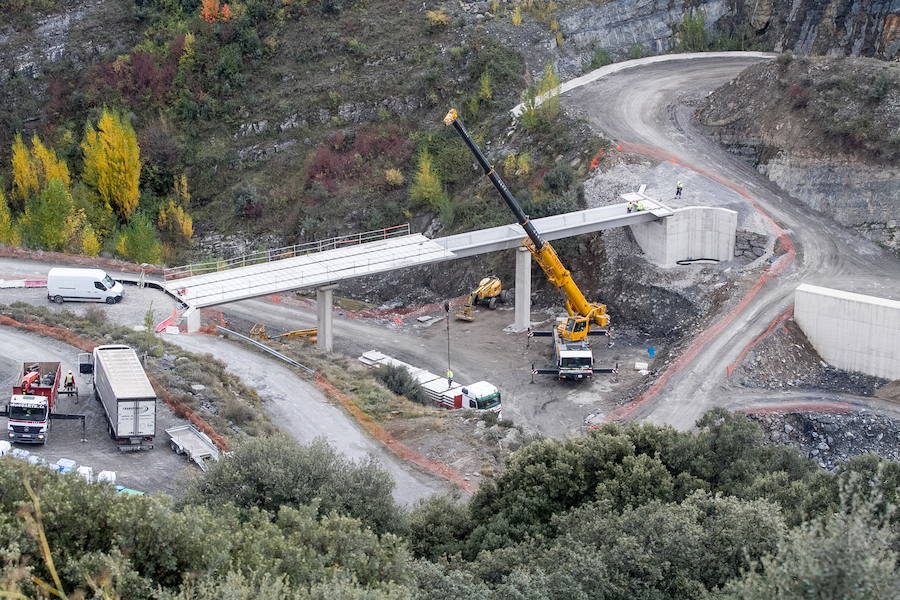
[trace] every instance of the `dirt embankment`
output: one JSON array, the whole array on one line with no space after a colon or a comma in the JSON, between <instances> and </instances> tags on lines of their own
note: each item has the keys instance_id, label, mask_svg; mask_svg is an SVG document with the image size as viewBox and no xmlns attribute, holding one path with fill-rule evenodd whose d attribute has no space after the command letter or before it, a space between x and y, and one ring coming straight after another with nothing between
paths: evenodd
<instances>
[{"instance_id":1,"label":"dirt embankment","mask_svg":"<svg viewBox=\"0 0 900 600\"><path fill-rule=\"evenodd\" d=\"M752 67L708 97L696 112L697 119L725 146L753 161L760 172L808 206L863 234L867 238L893 248L900 248L900 205L896 201L900 185L900 64L862 58L799 58L783 55L774 61Z\"/></svg>"},{"instance_id":2,"label":"dirt embankment","mask_svg":"<svg viewBox=\"0 0 900 600\"><path fill-rule=\"evenodd\" d=\"M855 372L845 371L831 366L824 362L795 322L791 319L774 331L748 353L747 357L733 373L734 380L749 388L780 390L792 390L813 389L867 396L872 396L887 382L883 379Z\"/></svg>"}]
</instances>

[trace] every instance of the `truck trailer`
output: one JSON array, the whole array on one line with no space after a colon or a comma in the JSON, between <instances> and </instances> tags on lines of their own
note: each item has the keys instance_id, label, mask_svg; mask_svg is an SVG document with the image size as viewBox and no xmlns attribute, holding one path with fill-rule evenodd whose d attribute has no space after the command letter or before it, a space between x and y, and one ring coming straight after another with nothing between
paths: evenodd
<instances>
[{"instance_id":1,"label":"truck trailer","mask_svg":"<svg viewBox=\"0 0 900 600\"><path fill-rule=\"evenodd\" d=\"M501 415L501 394L496 386L486 381L481 381L468 385L457 383L383 354L372 349L359 357L360 362L372 368L382 366L403 367L419 385L426 397L438 407L449 409L467 409L491 411Z\"/></svg>"},{"instance_id":2,"label":"truck trailer","mask_svg":"<svg viewBox=\"0 0 900 600\"><path fill-rule=\"evenodd\" d=\"M39 362L33 361L24 363L20 373L18 385L14 385L8 408L8 440L15 443L32 443L45 444L49 433L52 412L56 402L61 376L60 362Z\"/></svg>"},{"instance_id":3,"label":"truck trailer","mask_svg":"<svg viewBox=\"0 0 900 600\"><path fill-rule=\"evenodd\" d=\"M152 449L155 436L157 397L134 349L123 345L104 345L95 348L92 355L92 366L95 398L101 402L106 416L108 433L122 451L135 451L145 449Z\"/></svg>"}]
</instances>

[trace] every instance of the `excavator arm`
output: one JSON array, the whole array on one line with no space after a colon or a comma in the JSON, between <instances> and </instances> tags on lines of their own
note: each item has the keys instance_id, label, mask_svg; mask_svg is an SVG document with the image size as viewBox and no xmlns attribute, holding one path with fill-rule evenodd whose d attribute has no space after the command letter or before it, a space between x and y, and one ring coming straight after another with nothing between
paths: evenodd
<instances>
[{"instance_id":1,"label":"excavator arm","mask_svg":"<svg viewBox=\"0 0 900 600\"><path fill-rule=\"evenodd\" d=\"M479 147L470 136L459 118L455 109L451 109L444 118L445 125L454 127L475 157L477 161L527 234L527 238L523 242L545 274L549 281L561 291L565 297L565 308L570 317L558 332L567 340L576 341L583 339L589 334L591 325L607 327L610 321L605 305L589 302L575 282L569 270L564 267L552 245L541 237L506 184L489 163Z\"/></svg>"}]
</instances>

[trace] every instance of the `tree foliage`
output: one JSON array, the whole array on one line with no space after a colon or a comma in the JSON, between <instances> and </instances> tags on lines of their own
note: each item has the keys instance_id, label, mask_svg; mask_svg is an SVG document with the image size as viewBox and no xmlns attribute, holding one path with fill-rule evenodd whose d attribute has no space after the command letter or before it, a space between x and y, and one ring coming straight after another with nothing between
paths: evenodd
<instances>
[{"instance_id":1,"label":"tree foliage","mask_svg":"<svg viewBox=\"0 0 900 600\"><path fill-rule=\"evenodd\" d=\"M13 185L12 197L18 208L23 208L28 200L38 193L40 186L37 170L30 153L23 141L21 134L17 133L14 139L11 158Z\"/></svg>"},{"instance_id":2,"label":"tree foliage","mask_svg":"<svg viewBox=\"0 0 900 600\"><path fill-rule=\"evenodd\" d=\"M679 40L678 49L687 52L696 52L708 50L705 28L705 17L702 10L698 10L695 14L692 8L691 10L683 14L682 22L679 27L678 34Z\"/></svg>"},{"instance_id":3,"label":"tree foliage","mask_svg":"<svg viewBox=\"0 0 900 600\"><path fill-rule=\"evenodd\" d=\"M4 193L0 188L0 244L4 245L13 246L18 245L21 241L21 239L17 225L13 219Z\"/></svg>"},{"instance_id":4,"label":"tree foliage","mask_svg":"<svg viewBox=\"0 0 900 600\"><path fill-rule=\"evenodd\" d=\"M81 145L84 160L83 181L96 191L103 203L112 208L126 222L137 208L140 196L139 187L141 168L140 153L135 132L126 118L119 113L104 109L96 128L89 124Z\"/></svg>"},{"instance_id":5,"label":"tree foliage","mask_svg":"<svg viewBox=\"0 0 900 600\"><path fill-rule=\"evenodd\" d=\"M281 433L271 437L247 441L235 450L232 459L216 463L205 477L189 489L186 502L213 506L230 502L240 507L275 511L282 506L296 507L317 504L319 514L326 515L333 511L356 518L377 531L385 531L395 527L398 514L391 495L393 482L389 475L371 460L356 464L343 457L325 441L320 439L307 446L301 446Z\"/></svg>"},{"instance_id":6,"label":"tree foliage","mask_svg":"<svg viewBox=\"0 0 900 600\"><path fill-rule=\"evenodd\" d=\"M63 251L80 224L75 212L71 194L62 181L55 179L49 182L38 195L29 199L20 222L23 240L29 247L55 251Z\"/></svg>"},{"instance_id":7,"label":"tree foliage","mask_svg":"<svg viewBox=\"0 0 900 600\"><path fill-rule=\"evenodd\" d=\"M521 118L523 126L528 130L533 130L548 125L556 120L560 113L560 101L559 97L560 83L554 68L551 64L547 64L537 85L531 87L526 91Z\"/></svg>"},{"instance_id":8,"label":"tree foliage","mask_svg":"<svg viewBox=\"0 0 900 600\"><path fill-rule=\"evenodd\" d=\"M152 221L143 212L137 212L125 228L117 245L118 253L134 262L156 264L160 262L162 248Z\"/></svg>"},{"instance_id":9,"label":"tree foliage","mask_svg":"<svg viewBox=\"0 0 900 600\"><path fill-rule=\"evenodd\" d=\"M439 176L433 168L431 156L427 149L419 153L417 170L410 190L410 199L417 204L423 204L433 209L439 209L442 205L447 203L447 197Z\"/></svg>"},{"instance_id":10,"label":"tree foliage","mask_svg":"<svg viewBox=\"0 0 900 600\"><path fill-rule=\"evenodd\" d=\"M897 498L900 466L867 455L850 461L838 474L827 473L792 450L764 445L760 429L745 417L716 409L699 421L697 434L651 425L606 426L582 436L534 442L512 455L505 471L467 502L451 496L434 496L403 512L393 502L389 475L372 463L355 464L341 457L322 440L302 448L283 435L247 441L193 482L175 507L165 498L115 496L110 489L0 457L0 582L5 590L37 595L31 579L21 578L22 568L46 581L53 581L35 534L43 529L61 578L59 588L75 597L93 583L95 596L167 600L274 597L287 599L410 600L583 600L739 600L804 598L892 600L900 586L898 578ZM20 482L29 478L38 497L29 497Z\"/></svg>"},{"instance_id":11,"label":"tree foliage","mask_svg":"<svg viewBox=\"0 0 900 600\"><path fill-rule=\"evenodd\" d=\"M36 134L32 137L30 150L23 141L21 134L17 133L13 141L11 160L13 184L13 191L12 196L20 208L25 206L28 201L39 193L51 181L56 180L62 183L65 188L69 188L71 181L68 166L65 161L56 156L56 152L44 145Z\"/></svg>"},{"instance_id":12,"label":"tree foliage","mask_svg":"<svg viewBox=\"0 0 900 600\"><path fill-rule=\"evenodd\" d=\"M861 599L870 600L894 600L900 590L900 561L896 550L900 539L887 521L876 502L857 495L848 497L850 505L830 515L818 517L793 530L778 544L776 549L761 559L739 579L732 580L716 598L722 600L791 600L797 598L815 598L823 600Z\"/></svg>"},{"instance_id":13,"label":"tree foliage","mask_svg":"<svg viewBox=\"0 0 900 600\"><path fill-rule=\"evenodd\" d=\"M33 583L16 575L16 569L25 568L45 581L54 581L47 564L39 559L42 555L36 535L40 531L45 535L64 593L89 588L88 579L114 592L104 596L138 600L154 598L228 598L256 596L216 595L229 589L211 582L234 582L241 589L286 590L288 594L264 597L325 598L331 588L350 598L392 598L391 592L409 579L406 569L408 555L399 538L391 534L377 535L349 517L332 514L319 517L316 506L284 507L271 514L255 508L240 510L229 504L211 509L190 505L176 512L166 498L121 496L105 485L90 485L75 477L67 477L8 458L0 458L0 534L4 590L16 589L36 596ZM28 480L43 508L39 527L35 521L38 506L23 487L23 480Z\"/></svg>"}]
</instances>

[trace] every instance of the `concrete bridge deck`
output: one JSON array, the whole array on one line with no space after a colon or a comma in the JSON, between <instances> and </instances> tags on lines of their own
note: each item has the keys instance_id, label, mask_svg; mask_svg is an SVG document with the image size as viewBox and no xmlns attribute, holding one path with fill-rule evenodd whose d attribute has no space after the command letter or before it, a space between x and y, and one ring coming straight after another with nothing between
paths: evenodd
<instances>
[{"instance_id":1,"label":"concrete bridge deck","mask_svg":"<svg viewBox=\"0 0 900 600\"><path fill-rule=\"evenodd\" d=\"M362 243L353 246L317 252L166 281L165 290L190 307L199 308L304 288L315 288L357 277L518 247L524 238L524 232L518 224L512 224L429 240L421 233ZM645 211L628 213L624 203L536 219L531 221L545 239L551 240L618 227L650 222L673 215L672 210L638 193L634 196L644 201Z\"/></svg>"}]
</instances>

